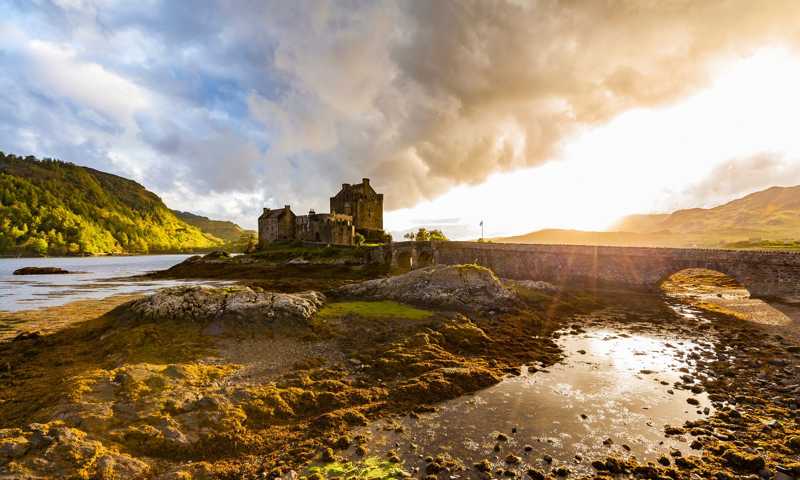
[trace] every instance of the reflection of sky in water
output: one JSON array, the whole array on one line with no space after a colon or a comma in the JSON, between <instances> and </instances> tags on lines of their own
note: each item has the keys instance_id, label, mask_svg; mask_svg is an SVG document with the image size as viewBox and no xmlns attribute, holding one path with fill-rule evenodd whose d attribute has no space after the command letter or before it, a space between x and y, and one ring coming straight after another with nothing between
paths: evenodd
<instances>
[{"instance_id":1,"label":"reflection of sky in water","mask_svg":"<svg viewBox=\"0 0 800 480\"><path fill-rule=\"evenodd\" d=\"M92 298L102 298L114 294L144 292L167 286L183 283L179 281L132 281L120 278L168 268L184 260L189 255L149 255L147 256L89 257L0 259L0 311L15 311L64 304L74 300ZM58 267L71 271L86 272L73 274L55 275L14 276L12 271L24 267ZM204 282L191 281L195 284Z\"/></svg>"},{"instance_id":2,"label":"reflection of sky in water","mask_svg":"<svg viewBox=\"0 0 800 480\"><path fill-rule=\"evenodd\" d=\"M548 467L541 458L546 454L556 459L554 465L565 464L574 472L593 474L589 461L614 453L653 461L674 446L687 454L691 451L686 441L664 437L663 425L683 426L684 421L705 416L685 401L691 395L701 401L700 409L711 405L705 394L694 395L687 391L674 389L673 384L684 374L679 368L690 368L680 354L699 347L693 342L659 338L604 329L575 336L564 336L558 339L568 356L565 362L549 367L546 372L525 373L472 395L445 402L437 413L423 415L417 420L406 418L400 420L405 432L385 431L379 423L370 427L373 437L370 453L379 455L389 449L397 448L409 467L426 465L417 456L448 452L468 465L486 459L506 469L503 459L510 453L522 457L525 463L517 469L523 473L528 465L544 470ZM509 442L500 442L501 452L493 452L498 431L508 435ZM602 444L608 437L614 442L610 447ZM525 444L534 447L530 454L524 451ZM416 450L409 446L413 443L419 446ZM576 462L575 454L584 458Z\"/></svg>"}]
</instances>

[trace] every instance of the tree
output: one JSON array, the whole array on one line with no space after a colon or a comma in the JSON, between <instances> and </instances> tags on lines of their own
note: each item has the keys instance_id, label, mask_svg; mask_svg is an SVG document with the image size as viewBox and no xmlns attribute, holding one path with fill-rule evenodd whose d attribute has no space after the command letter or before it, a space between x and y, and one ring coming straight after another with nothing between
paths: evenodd
<instances>
[{"instance_id":1,"label":"tree","mask_svg":"<svg viewBox=\"0 0 800 480\"><path fill-rule=\"evenodd\" d=\"M363 245L366 240L364 236L360 233L356 233L354 237L354 241L357 246Z\"/></svg>"},{"instance_id":2,"label":"tree","mask_svg":"<svg viewBox=\"0 0 800 480\"><path fill-rule=\"evenodd\" d=\"M404 235L404 238L420 242L425 241L447 241L449 240L446 236L441 230L437 229L428 230L425 228L419 228L417 232L409 232Z\"/></svg>"},{"instance_id":3,"label":"tree","mask_svg":"<svg viewBox=\"0 0 800 480\"><path fill-rule=\"evenodd\" d=\"M37 238L31 240L29 244L29 248L34 252L39 255L43 256L47 255L48 251L48 244L46 240L41 238Z\"/></svg>"},{"instance_id":4,"label":"tree","mask_svg":"<svg viewBox=\"0 0 800 480\"><path fill-rule=\"evenodd\" d=\"M449 240L446 236L442 231L438 229L434 229L429 232L429 239L432 241L447 241Z\"/></svg>"}]
</instances>

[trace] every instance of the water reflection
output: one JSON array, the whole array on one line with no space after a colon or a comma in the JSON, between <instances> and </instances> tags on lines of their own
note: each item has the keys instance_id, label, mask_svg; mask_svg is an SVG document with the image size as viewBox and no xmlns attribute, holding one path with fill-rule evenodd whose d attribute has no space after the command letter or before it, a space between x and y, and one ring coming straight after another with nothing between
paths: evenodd
<instances>
[{"instance_id":1,"label":"water reflection","mask_svg":"<svg viewBox=\"0 0 800 480\"><path fill-rule=\"evenodd\" d=\"M0 259L0 311L15 311L59 305L81 299L100 299L114 294L150 292L158 288L186 283L179 281L137 281L126 277L168 268L186 259L189 255L146 255L142 256L51 258ZM45 267L59 267L72 271L79 271L83 273L56 275L14 276L12 271L26 266ZM206 282L191 281L192 284L201 284Z\"/></svg>"},{"instance_id":2,"label":"water reflection","mask_svg":"<svg viewBox=\"0 0 800 480\"><path fill-rule=\"evenodd\" d=\"M531 466L546 471L565 464L573 473L593 474L589 460L613 454L654 461L673 447L688 453L690 449L685 438L665 437L663 429L666 424L681 426L685 421L702 417L711 412L707 396L677 389L672 385L693 369L686 359L687 352L707 348L691 341L672 338L660 338L611 329L594 329L578 335L566 335L558 339L567 356L565 361L543 371L525 372L520 376L508 378L497 385L472 395L444 403L436 413L422 415L417 419L406 417L399 420L400 428L391 421L382 421L368 427L372 437L368 451L381 455L392 449L397 450L409 469L426 467L423 457L445 452L469 465L485 459L497 467L510 468L504 461L508 454L520 456L524 462L512 468L521 473ZM689 396L698 399L699 407L687 403ZM499 432L509 437L504 441L497 442ZM553 464L544 461L545 455L554 458ZM465 475L477 474L468 468Z\"/></svg>"}]
</instances>

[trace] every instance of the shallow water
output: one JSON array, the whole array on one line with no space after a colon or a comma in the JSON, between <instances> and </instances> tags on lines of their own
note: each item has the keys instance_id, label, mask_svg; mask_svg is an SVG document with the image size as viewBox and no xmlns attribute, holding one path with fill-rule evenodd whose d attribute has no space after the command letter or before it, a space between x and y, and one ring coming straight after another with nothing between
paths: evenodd
<instances>
[{"instance_id":1,"label":"shallow water","mask_svg":"<svg viewBox=\"0 0 800 480\"><path fill-rule=\"evenodd\" d=\"M159 288L187 283L180 281L135 281L124 278L170 267L186 259L190 255L145 255L141 256L95 257L33 258L0 258L0 311L15 311L60 305L79 299L97 299L116 294L146 292ZM71 271L86 272L77 274L17 276L11 275L13 271L23 267L59 267ZM191 284L204 283L190 280Z\"/></svg>"},{"instance_id":2,"label":"shallow water","mask_svg":"<svg viewBox=\"0 0 800 480\"><path fill-rule=\"evenodd\" d=\"M443 403L437 412L422 415L417 419L406 417L399 420L402 432L396 432L397 422L382 421L370 426L371 440L367 448L370 453L384 457L388 450L395 449L404 461L407 469L425 468L424 456L447 453L463 462L468 470L453 474L463 478L476 475L471 464L486 459L497 468L510 468L503 460L510 454L522 457L523 463L511 469L521 473L531 466L544 471L564 465L577 474L593 474L590 460L602 458L612 453L652 461L676 447L685 454L691 453L686 438L664 437L664 425L682 426L685 421L704 417L703 409L711 406L707 396L676 389L671 385L693 368L686 360L686 353L704 348L691 341L637 334L606 328L590 330L580 334L563 336L558 340L567 357L564 361L543 371L525 372L475 394ZM686 401L689 396L701 401L699 406L689 405ZM551 465L542 460L545 454L555 459ZM497 442L498 433L504 433L509 440ZM532 451L525 453L525 445L531 445ZM605 439L614 442L604 446Z\"/></svg>"}]
</instances>

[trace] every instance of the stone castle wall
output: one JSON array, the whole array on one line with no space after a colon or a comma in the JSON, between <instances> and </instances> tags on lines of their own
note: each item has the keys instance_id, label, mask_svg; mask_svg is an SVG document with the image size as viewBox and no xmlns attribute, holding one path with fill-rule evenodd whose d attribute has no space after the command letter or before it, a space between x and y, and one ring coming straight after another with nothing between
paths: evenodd
<instances>
[{"instance_id":1,"label":"stone castle wall","mask_svg":"<svg viewBox=\"0 0 800 480\"><path fill-rule=\"evenodd\" d=\"M325 213L311 213L308 215L297 216L296 221L295 237L297 240L321 243L329 243L339 245L352 245L354 242L354 228L350 216L337 214L336 215Z\"/></svg>"}]
</instances>

